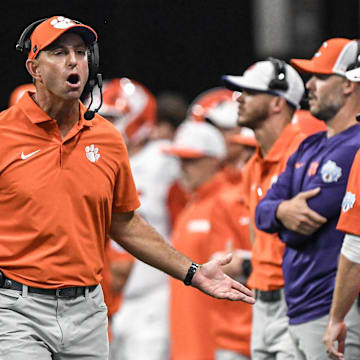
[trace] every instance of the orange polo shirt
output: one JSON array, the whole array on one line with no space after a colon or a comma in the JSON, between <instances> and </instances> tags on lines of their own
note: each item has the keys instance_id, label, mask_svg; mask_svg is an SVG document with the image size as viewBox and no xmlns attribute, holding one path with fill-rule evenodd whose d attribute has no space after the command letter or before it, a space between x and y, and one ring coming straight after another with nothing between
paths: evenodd
<instances>
[{"instance_id":1,"label":"orange polo shirt","mask_svg":"<svg viewBox=\"0 0 360 360\"><path fill-rule=\"evenodd\" d=\"M356 155L354 159L350 174L348 180L347 188L345 196L343 200L342 205L341 214L337 225L337 229L343 232L360 236L360 208L359 204L360 194L359 182L360 172L360 149Z\"/></svg>"},{"instance_id":2,"label":"orange polo shirt","mask_svg":"<svg viewBox=\"0 0 360 360\"><path fill-rule=\"evenodd\" d=\"M101 282L104 257L105 240L110 227L112 212L127 212L137 209L139 203L128 160L127 150L120 133L108 121L97 115L90 121L84 120L83 115L86 109L79 101L81 115L79 121L62 140L56 120L49 117L32 99L28 92L15 105L0 114L1 150L0 166L0 269L10 278L30 286L45 288L58 288L72 286L88 286Z\"/></svg>"},{"instance_id":3,"label":"orange polo shirt","mask_svg":"<svg viewBox=\"0 0 360 360\"><path fill-rule=\"evenodd\" d=\"M188 193L180 183L181 182L177 181L170 187L168 194L167 201L167 205L169 213L170 218L171 228L173 228L175 224L177 218L183 209L185 207L190 195ZM226 165L219 171L223 173L224 179L224 183L228 182L233 184L237 184L241 182L241 171L237 168L231 165Z\"/></svg>"},{"instance_id":4,"label":"orange polo shirt","mask_svg":"<svg viewBox=\"0 0 360 360\"><path fill-rule=\"evenodd\" d=\"M170 317L170 334L171 360L213 360L214 356L214 340L211 334L211 323L210 310L216 300L194 288L186 286L180 281L171 278ZM211 255L211 249L209 245L210 217L211 212L215 205L216 195L224 183L224 177L221 172L204 184L193 194L187 205L180 214L175 225L172 238L173 246L198 263L203 263L208 261Z\"/></svg>"},{"instance_id":5,"label":"orange polo shirt","mask_svg":"<svg viewBox=\"0 0 360 360\"><path fill-rule=\"evenodd\" d=\"M258 147L255 153L245 166L243 172L243 190L244 200L250 211L251 226L255 231L255 238L252 249L252 271L248 283L250 287L265 291L278 289L284 287L284 282L282 274L282 259L285 246L280 240L277 234L269 234L256 229L255 220L255 210L258 203L265 195L268 190L285 168L288 159L298 147L300 143L306 136L301 131L298 125L290 124L282 131L280 136L276 141L264 159L262 156Z\"/></svg>"},{"instance_id":6,"label":"orange polo shirt","mask_svg":"<svg viewBox=\"0 0 360 360\"><path fill-rule=\"evenodd\" d=\"M249 236L249 213L248 209L244 203L240 191L240 185L228 184L221 192L218 197L211 215L210 246L212 253L226 250L227 242L231 242L235 251L238 249L249 251L251 248ZM252 317L252 306L242 302L233 302L216 300L211 310L211 325L215 343L216 349L225 349L237 352L250 358L250 341Z\"/></svg>"},{"instance_id":7,"label":"orange polo shirt","mask_svg":"<svg viewBox=\"0 0 360 360\"><path fill-rule=\"evenodd\" d=\"M188 192L184 188L179 181L175 181L170 187L167 196L167 206L169 214L171 229L173 229L175 225L177 219L183 209L188 201L190 196Z\"/></svg>"}]
</instances>

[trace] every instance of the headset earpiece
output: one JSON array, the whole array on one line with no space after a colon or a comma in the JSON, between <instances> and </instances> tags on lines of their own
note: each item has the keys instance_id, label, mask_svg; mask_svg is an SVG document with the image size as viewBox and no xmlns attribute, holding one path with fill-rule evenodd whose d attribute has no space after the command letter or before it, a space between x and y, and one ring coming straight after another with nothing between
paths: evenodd
<instances>
[{"instance_id":1,"label":"headset earpiece","mask_svg":"<svg viewBox=\"0 0 360 360\"><path fill-rule=\"evenodd\" d=\"M270 82L269 83L269 89L280 90L286 91L287 90L289 86L287 81L286 72L286 63L283 61L279 59L271 57L270 56L267 60L272 62L274 69L274 75Z\"/></svg>"},{"instance_id":2,"label":"headset earpiece","mask_svg":"<svg viewBox=\"0 0 360 360\"><path fill-rule=\"evenodd\" d=\"M347 67L347 71L355 69L360 67L360 39L358 39L356 40L357 44L357 51L355 61Z\"/></svg>"},{"instance_id":3,"label":"headset earpiece","mask_svg":"<svg viewBox=\"0 0 360 360\"><path fill-rule=\"evenodd\" d=\"M20 52L24 52L29 53L31 49L31 42L30 37L33 31L36 27L38 25L44 21L48 19L46 18L42 19L34 22L27 27L25 29L20 36L20 37L16 44L16 50Z\"/></svg>"},{"instance_id":4,"label":"headset earpiece","mask_svg":"<svg viewBox=\"0 0 360 360\"><path fill-rule=\"evenodd\" d=\"M90 88L94 86L97 80L97 76L99 68L99 50L97 42L94 43L89 45L87 55L88 59L89 73L89 82Z\"/></svg>"}]
</instances>

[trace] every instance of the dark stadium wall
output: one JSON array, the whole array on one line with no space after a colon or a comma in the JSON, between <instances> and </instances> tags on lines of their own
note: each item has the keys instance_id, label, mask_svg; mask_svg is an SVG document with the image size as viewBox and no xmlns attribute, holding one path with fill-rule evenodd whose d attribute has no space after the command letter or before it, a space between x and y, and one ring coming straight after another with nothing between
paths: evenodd
<instances>
[{"instance_id":1,"label":"dark stadium wall","mask_svg":"<svg viewBox=\"0 0 360 360\"><path fill-rule=\"evenodd\" d=\"M0 29L1 52L0 61L1 80L0 95L0 110L7 108L9 94L17 85L31 81L24 67L25 58L15 51L15 44L23 29L33 21L53 15L62 15L79 20L94 27L98 31L101 60L101 70L105 78L120 77L126 76L138 80L150 88L155 94L163 90L177 90L183 92L190 101L203 90L220 85L220 75L227 73L239 74L243 72L249 64L257 60L254 53L252 12L255 1L225 0L159 0L155 1L141 0L21 0L7 1L3 0L0 5L2 23ZM349 0L346 7L324 0L318 0L323 14L321 28L325 38L333 36L340 32L341 36L356 37L358 33L358 0ZM335 15L339 13L341 17Z\"/></svg>"}]
</instances>

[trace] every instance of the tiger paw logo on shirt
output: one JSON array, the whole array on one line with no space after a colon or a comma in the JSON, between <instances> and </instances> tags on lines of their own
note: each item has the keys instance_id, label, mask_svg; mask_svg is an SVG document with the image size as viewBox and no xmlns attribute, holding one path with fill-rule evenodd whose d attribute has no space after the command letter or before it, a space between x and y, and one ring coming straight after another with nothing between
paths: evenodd
<instances>
[{"instance_id":1,"label":"tiger paw logo on shirt","mask_svg":"<svg viewBox=\"0 0 360 360\"><path fill-rule=\"evenodd\" d=\"M356 200L356 196L355 194L351 192L347 192L344 197L342 203L342 211L345 212L346 212L352 208L353 208L354 205Z\"/></svg>"},{"instance_id":2,"label":"tiger paw logo on shirt","mask_svg":"<svg viewBox=\"0 0 360 360\"><path fill-rule=\"evenodd\" d=\"M99 149L93 144L89 145L91 146L86 146L85 149L86 156L89 161L94 163L95 162L99 160L100 156Z\"/></svg>"},{"instance_id":3,"label":"tiger paw logo on shirt","mask_svg":"<svg viewBox=\"0 0 360 360\"><path fill-rule=\"evenodd\" d=\"M325 183L329 183L336 182L338 181L342 174L342 170L334 161L330 160L328 160L322 167L320 172L321 174L322 179Z\"/></svg>"}]
</instances>

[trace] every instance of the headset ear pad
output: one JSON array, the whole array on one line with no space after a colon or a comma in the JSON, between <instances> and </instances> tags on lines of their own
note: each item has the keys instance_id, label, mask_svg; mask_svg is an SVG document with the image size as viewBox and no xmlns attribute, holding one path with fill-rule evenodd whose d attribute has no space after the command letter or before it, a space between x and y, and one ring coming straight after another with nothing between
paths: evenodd
<instances>
[{"instance_id":1,"label":"headset ear pad","mask_svg":"<svg viewBox=\"0 0 360 360\"><path fill-rule=\"evenodd\" d=\"M47 18L43 18L45 19L38 20L27 26L23 32L22 33L16 45L16 50L20 52L25 52L27 55L31 50L31 42L30 37L35 28L42 22L47 20Z\"/></svg>"},{"instance_id":2,"label":"headset ear pad","mask_svg":"<svg viewBox=\"0 0 360 360\"><path fill-rule=\"evenodd\" d=\"M88 58L89 76L89 82L90 86L94 86L96 81L96 77L99 69L99 50L97 42L94 43L89 45L87 54Z\"/></svg>"},{"instance_id":3,"label":"headset ear pad","mask_svg":"<svg viewBox=\"0 0 360 360\"><path fill-rule=\"evenodd\" d=\"M269 89L281 90L285 91L287 90L289 86L286 77L286 66L285 62L279 59L270 57L270 58L266 59L272 62L274 69L274 74L269 84Z\"/></svg>"},{"instance_id":4,"label":"headset ear pad","mask_svg":"<svg viewBox=\"0 0 360 360\"><path fill-rule=\"evenodd\" d=\"M88 96L91 91L96 84L97 80L97 76L99 68L99 50L97 42L94 43L89 45L88 44L88 48L87 55L88 63L89 75L88 80L84 88L83 92L81 96L81 100L84 101Z\"/></svg>"}]
</instances>

